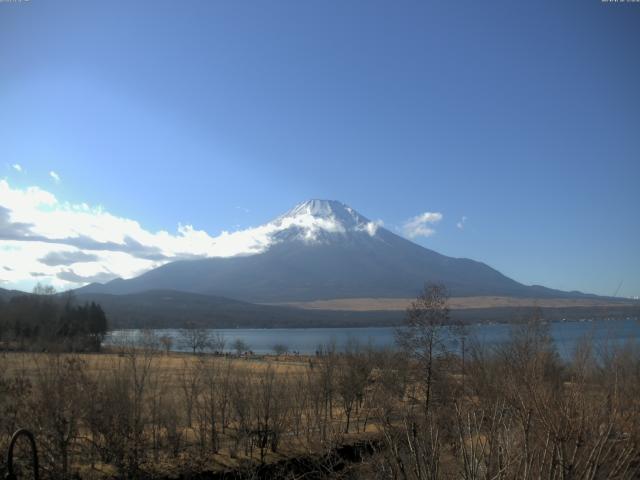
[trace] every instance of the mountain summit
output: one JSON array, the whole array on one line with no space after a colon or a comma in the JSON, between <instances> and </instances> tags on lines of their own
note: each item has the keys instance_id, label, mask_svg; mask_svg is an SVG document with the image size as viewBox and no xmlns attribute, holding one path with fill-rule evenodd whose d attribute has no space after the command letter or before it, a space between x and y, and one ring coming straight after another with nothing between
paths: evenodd
<instances>
[{"instance_id":1,"label":"mountain summit","mask_svg":"<svg viewBox=\"0 0 640 480\"><path fill-rule=\"evenodd\" d=\"M340 236L363 233L374 236L378 227L378 223L369 220L350 207L340 202L332 200L311 199L298 205L269 224L275 229L271 236L276 241L283 241L300 240L310 243L320 243L332 240L340 240Z\"/></svg>"},{"instance_id":2,"label":"mountain summit","mask_svg":"<svg viewBox=\"0 0 640 480\"><path fill-rule=\"evenodd\" d=\"M520 284L483 263L468 259L448 257L418 245L395 234L363 216L349 206L337 201L316 199L304 202L267 224L251 229L226 235L224 239L235 253L231 256L175 261L128 280L118 279L103 285L93 284L79 289L81 293L131 294L151 290L166 289L221 296L252 302L281 302L366 297L406 298L415 296L426 282L439 282L445 284L454 296L573 297L581 295Z\"/></svg>"},{"instance_id":3,"label":"mountain summit","mask_svg":"<svg viewBox=\"0 0 640 480\"><path fill-rule=\"evenodd\" d=\"M369 222L369 220L344 203L333 200L312 199L297 205L291 210L280 217L279 220L304 218L306 215L317 219L322 219L338 223L345 228L356 228Z\"/></svg>"}]
</instances>

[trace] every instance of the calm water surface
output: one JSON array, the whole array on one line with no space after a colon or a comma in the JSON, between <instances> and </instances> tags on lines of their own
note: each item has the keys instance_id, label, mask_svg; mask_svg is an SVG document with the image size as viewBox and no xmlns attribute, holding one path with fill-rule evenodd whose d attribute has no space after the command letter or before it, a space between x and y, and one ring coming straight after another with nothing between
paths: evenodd
<instances>
[{"instance_id":1,"label":"calm water surface","mask_svg":"<svg viewBox=\"0 0 640 480\"><path fill-rule=\"evenodd\" d=\"M320 345L335 343L338 349L344 348L347 343L355 340L362 344L370 344L377 347L388 347L394 344L394 327L369 327L365 328L324 328L248 329L224 329L210 330L224 336L228 351L236 339L242 339L255 354L273 353L273 345L280 344L284 345L291 351L296 351L302 354L314 354ZM624 320L604 320L560 322L550 324L550 331L560 354L564 357L570 356L580 340L588 336L592 338L597 345L621 345L627 342L640 340L640 322L636 319L629 318ZM512 326L505 324L481 324L468 327L467 336L489 345L497 345L508 340ZM141 337L141 330L114 330L108 335L105 344L117 344L121 342L137 342ZM172 349L176 351L188 351L187 347L182 345L180 331L176 329L162 329L152 331L159 336L169 336L174 339Z\"/></svg>"}]
</instances>

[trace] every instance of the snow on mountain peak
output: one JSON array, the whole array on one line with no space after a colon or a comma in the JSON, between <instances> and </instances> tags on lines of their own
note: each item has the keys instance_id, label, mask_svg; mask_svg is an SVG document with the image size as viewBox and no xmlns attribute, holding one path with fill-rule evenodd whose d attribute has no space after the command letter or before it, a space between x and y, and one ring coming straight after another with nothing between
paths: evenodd
<instances>
[{"instance_id":1,"label":"snow on mountain peak","mask_svg":"<svg viewBox=\"0 0 640 480\"><path fill-rule=\"evenodd\" d=\"M278 219L291 218L295 218L305 216L310 216L319 219L332 219L340 223L347 229L370 221L361 215L350 207L340 202L332 200L326 200L312 199L297 205Z\"/></svg>"},{"instance_id":2,"label":"snow on mountain peak","mask_svg":"<svg viewBox=\"0 0 640 480\"><path fill-rule=\"evenodd\" d=\"M263 225L233 232L224 231L219 235L212 239L206 248L208 257L226 257L258 254L267 250L272 246L280 243L294 241L301 241L308 244L322 244L345 241L355 235L367 235L374 238L382 222L370 221L350 207L338 201L313 199L299 204L283 215Z\"/></svg>"},{"instance_id":3,"label":"snow on mountain peak","mask_svg":"<svg viewBox=\"0 0 640 480\"><path fill-rule=\"evenodd\" d=\"M346 217L366 219L361 216L350 207L338 201L332 200L312 199L297 205L283 216L295 216L303 214L308 214L317 217Z\"/></svg>"},{"instance_id":4,"label":"snow on mountain peak","mask_svg":"<svg viewBox=\"0 0 640 480\"><path fill-rule=\"evenodd\" d=\"M321 240L321 233L328 234L355 232L367 232L371 237L375 235L381 222L372 222L348 206L338 201L328 200L312 199L297 205L287 213L277 218L273 223L284 230L295 229L299 230L298 234L293 236L312 242Z\"/></svg>"}]
</instances>

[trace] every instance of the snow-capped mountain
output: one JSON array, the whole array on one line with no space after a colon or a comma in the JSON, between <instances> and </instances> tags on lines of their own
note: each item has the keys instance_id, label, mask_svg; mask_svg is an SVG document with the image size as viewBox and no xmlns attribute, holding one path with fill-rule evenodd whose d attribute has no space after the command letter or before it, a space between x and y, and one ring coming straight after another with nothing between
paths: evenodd
<instances>
[{"instance_id":1,"label":"snow-capped mountain","mask_svg":"<svg viewBox=\"0 0 640 480\"><path fill-rule=\"evenodd\" d=\"M288 212L263 226L218 237L217 242L226 242L225 256L172 262L128 280L117 279L105 284L93 284L78 290L83 293L91 292L116 294L133 293L157 289L168 289L223 296L253 302L278 302L361 297L413 297L427 281L443 282L455 296L493 295L542 297L571 295L541 287L528 287L508 278L485 264L468 259L447 257L396 235L343 203L327 200L310 200L296 206Z\"/></svg>"},{"instance_id":2,"label":"snow-capped mountain","mask_svg":"<svg viewBox=\"0 0 640 480\"><path fill-rule=\"evenodd\" d=\"M229 257L251 255L265 252L274 245L284 241L299 240L309 244L316 244L325 242L332 238L340 238L344 240L349 234L367 233L371 236L375 235L379 222L371 222L351 208L337 201L321 200L310 200L297 205L293 209L271 221L262 225L233 232L225 232L213 238L208 237L199 244L197 250L200 254L209 257ZM179 256L185 258L194 257L189 252Z\"/></svg>"},{"instance_id":3,"label":"snow-capped mountain","mask_svg":"<svg viewBox=\"0 0 640 480\"><path fill-rule=\"evenodd\" d=\"M273 230L271 234L272 244L284 241L299 240L308 243L326 243L332 241L343 241L350 235L365 233L370 236L374 236L380 223L371 221L348 206L338 201L313 199L296 206L288 212L269 223Z\"/></svg>"}]
</instances>

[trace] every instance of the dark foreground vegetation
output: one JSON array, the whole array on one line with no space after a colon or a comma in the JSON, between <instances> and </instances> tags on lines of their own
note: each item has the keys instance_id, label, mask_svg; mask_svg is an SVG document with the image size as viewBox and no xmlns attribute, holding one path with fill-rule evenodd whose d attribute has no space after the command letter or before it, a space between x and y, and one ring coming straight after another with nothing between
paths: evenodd
<instances>
[{"instance_id":1,"label":"dark foreground vegetation","mask_svg":"<svg viewBox=\"0 0 640 480\"><path fill-rule=\"evenodd\" d=\"M53 287L45 287L38 285L32 294L19 294L4 299L0 297L0 339L5 350L62 351L99 351L108 327L107 318L101 306L93 301L78 305L73 294L57 295Z\"/></svg>"},{"instance_id":2,"label":"dark foreground vegetation","mask_svg":"<svg viewBox=\"0 0 640 480\"><path fill-rule=\"evenodd\" d=\"M225 478L500 479L573 479L638 478L640 467L640 346L634 343L621 346L593 343L586 337L570 360L560 360L544 324L536 316L514 327L509 343L491 348L467 338L464 349L443 342L452 332L462 340L466 332L450 322L445 295L439 287L429 287L408 311L405 328L398 333L398 349L381 351L352 343L343 353L325 345L316 358L272 357L252 360L203 354L175 355L164 351L161 341L149 333L142 344L99 354L39 353L4 353L0 358L0 448L5 449L11 432L22 426L34 431L41 454L41 474L46 478L221 478Z\"/></svg>"}]
</instances>

